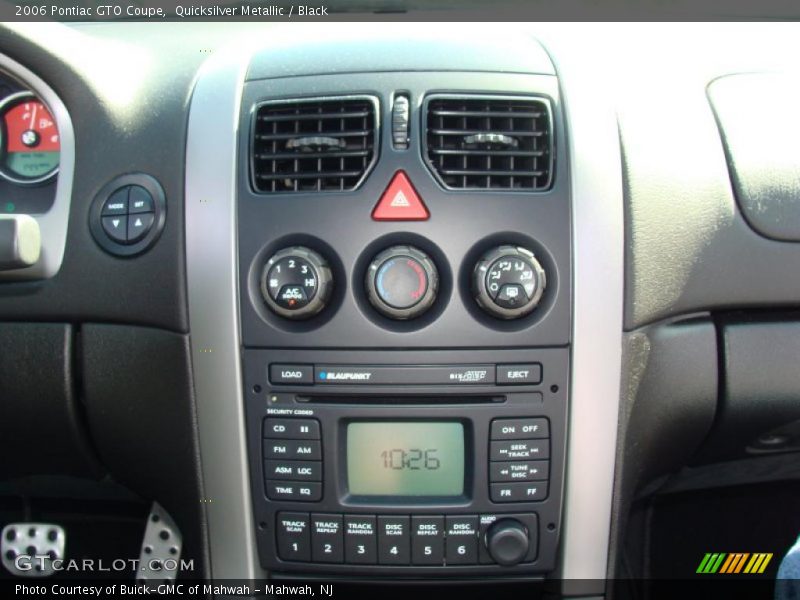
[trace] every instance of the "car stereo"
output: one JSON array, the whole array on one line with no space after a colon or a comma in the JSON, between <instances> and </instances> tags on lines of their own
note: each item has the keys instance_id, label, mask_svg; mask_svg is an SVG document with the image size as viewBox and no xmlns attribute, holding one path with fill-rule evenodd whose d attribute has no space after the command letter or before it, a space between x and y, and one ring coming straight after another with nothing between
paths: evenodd
<instances>
[{"instance_id":1,"label":"car stereo","mask_svg":"<svg viewBox=\"0 0 800 600\"><path fill-rule=\"evenodd\" d=\"M478 574L541 575L555 568L564 468L568 349L461 351L352 351L244 350L250 473L261 563L272 572L330 575L437 576L467 577Z\"/></svg>"}]
</instances>

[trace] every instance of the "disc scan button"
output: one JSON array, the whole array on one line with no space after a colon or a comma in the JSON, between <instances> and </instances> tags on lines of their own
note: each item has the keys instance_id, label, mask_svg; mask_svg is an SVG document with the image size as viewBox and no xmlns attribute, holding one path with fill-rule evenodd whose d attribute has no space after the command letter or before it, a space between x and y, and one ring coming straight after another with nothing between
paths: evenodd
<instances>
[{"instance_id":1,"label":"disc scan button","mask_svg":"<svg viewBox=\"0 0 800 600\"><path fill-rule=\"evenodd\" d=\"M314 383L314 369L312 365L294 365L274 364L270 366L270 381L274 384L288 384L311 385Z\"/></svg>"}]
</instances>

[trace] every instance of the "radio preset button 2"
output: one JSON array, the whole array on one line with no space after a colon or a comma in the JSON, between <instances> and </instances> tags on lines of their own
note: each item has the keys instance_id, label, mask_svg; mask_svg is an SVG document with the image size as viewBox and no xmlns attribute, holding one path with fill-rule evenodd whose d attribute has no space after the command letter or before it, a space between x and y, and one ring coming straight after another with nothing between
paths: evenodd
<instances>
[{"instance_id":1,"label":"radio preset button 2","mask_svg":"<svg viewBox=\"0 0 800 600\"><path fill-rule=\"evenodd\" d=\"M344 559L343 515L319 514L311 514L311 549L312 561L327 563L342 563Z\"/></svg>"}]
</instances>

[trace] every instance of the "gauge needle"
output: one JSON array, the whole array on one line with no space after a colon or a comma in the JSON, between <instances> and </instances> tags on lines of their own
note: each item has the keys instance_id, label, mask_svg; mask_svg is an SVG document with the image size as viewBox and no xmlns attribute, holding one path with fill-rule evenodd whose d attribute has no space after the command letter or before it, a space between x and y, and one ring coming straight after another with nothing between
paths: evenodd
<instances>
[{"instance_id":1,"label":"gauge needle","mask_svg":"<svg viewBox=\"0 0 800 600\"><path fill-rule=\"evenodd\" d=\"M30 129L33 130L35 129L35 123L37 108L38 108L37 104L34 104L32 113L31 118Z\"/></svg>"}]
</instances>

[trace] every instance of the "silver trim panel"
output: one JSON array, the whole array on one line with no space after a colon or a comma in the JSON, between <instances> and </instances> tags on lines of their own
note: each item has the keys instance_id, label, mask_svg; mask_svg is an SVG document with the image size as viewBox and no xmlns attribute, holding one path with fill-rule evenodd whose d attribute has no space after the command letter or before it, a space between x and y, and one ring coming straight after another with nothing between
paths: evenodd
<instances>
[{"instance_id":1,"label":"silver trim panel","mask_svg":"<svg viewBox=\"0 0 800 600\"><path fill-rule=\"evenodd\" d=\"M46 214L30 215L38 222L41 233L42 247L39 259L33 266L6 272L0 272L0 281L15 279L20 280L51 278L60 270L65 250L75 164L75 138L72 123L65 105L52 89L40 78L24 66L7 56L0 54L0 69L19 81L47 105L56 121L59 133L61 149L56 193L53 205Z\"/></svg>"},{"instance_id":2,"label":"silver trim panel","mask_svg":"<svg viewBox=\"0 0 800 600\"><path fill-rule=\"evenodd\" d=\"M568 135L573 210L572 219L574 252L573 279L573 313L571 392L561 569L566 594L603 594L607 572L616 447L622 352L624 270L624 219L621 160L616 116L611 98L596 92L608 83L602 79L606 71L589 61L579 44L561 43L554 37L552 47L563 95Z\"/></svg>"},{"instance_id":3,"label":"silver trim panel","mask_svg":"<svg viewBox=\"0 0 800 600\"><path fill-rule=\"evenodd\" d=\"M236 235L236 169L241 97L249 53L240 47L229 53L217 53L206 63L198 76L190 106L187 141L185 213L188 303L191 332L191 346L203 479L205 488L212 576L216 579L254 579L264 577L257 558L248 471L240 353Z\"/></svg>"}]
</instances>

